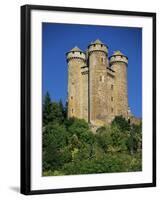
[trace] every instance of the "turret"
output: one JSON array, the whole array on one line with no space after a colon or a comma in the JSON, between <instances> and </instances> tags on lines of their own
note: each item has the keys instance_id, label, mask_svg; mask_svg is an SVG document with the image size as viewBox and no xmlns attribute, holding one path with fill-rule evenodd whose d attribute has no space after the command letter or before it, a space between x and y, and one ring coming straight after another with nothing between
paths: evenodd
<instances>
[{"instance_id":1,"label":"turret","mask_svg":"<svg viewBox=\"0 0 160 200\"><path fill-rule=\"evenodd\" d=\"M122 55L122 51L121 53L118 49L117 52L116 50L112 56L110 56L110 65L112 65L116 62L122 62L126 64L127 66L128 64L128 60L127 55L126 57L123 53Z\"/></svg>"},{"instance_id":2,"label":"turret","mask_svg":"<svg viewBox=\"0 0 160 200\"><path fill-rule=\"evenodd\" d=\"M83 100L83 89L82 91L83 85L82 76L81 71L84 66L86 66L86 56L84 52L76 46L72 49L66 54L68 66L68 118L72 117L83 118L82 102Z\"/></svg>"},{"instance_id":3,"label":"turret","mask_svg":"<svg viewBox=\"0 0 160 200\"><path fill-rule=\"evenodd\" d=\"M97 39L88 46L88 51L89 71L89 114L90 112L89 119L90 123L91 123L97 126L100 126L106 123L103 121L106 119L107 111L107 107L106 96L107 94L106 89L106 85L107 75L106 70L108 66L108 47L104 44L98 39Z\"/></svg>"},{"instance_id":4,"label":"turret","mask_svg":"<svg viewBox=\"0 0 160 200\"><path fill-rule=\"evenodd\" d=\"M102 43L98 38L97 40L93 41L95 42L91 42L91 43L88 47L88 51L90 55L91 53L96 51L103 52L107 55L108 55L108 47Z\"/></svg>"},{"instance_id":5,"label":"turret","mask_svg":"<svg viewBox=\"0 0 160 200\"><path fill-rule=\"evenodd\" d=\"M68 52L66 53L67 57L67 62L68 62L72 59L76 59L85 61L86 60L86 56L84 52L76 46Z\"/></svg>"},{"instance_id":6,"label":"turret","mask_svg":"<svg viewBox=\"0 0 160 200\"><path fill-rule=\"evenodd\" d=\"M115 108L115 115L122 115L127 118L128 114L128 104L127 79L127 74L128 58L123 53L118 50L119 51L115 51L113 55L109 58L110 62L110 66L115 72L115 82L114 86L115 102L117 102L115 105L114 110Z\"/></svg>"}]
</instances>

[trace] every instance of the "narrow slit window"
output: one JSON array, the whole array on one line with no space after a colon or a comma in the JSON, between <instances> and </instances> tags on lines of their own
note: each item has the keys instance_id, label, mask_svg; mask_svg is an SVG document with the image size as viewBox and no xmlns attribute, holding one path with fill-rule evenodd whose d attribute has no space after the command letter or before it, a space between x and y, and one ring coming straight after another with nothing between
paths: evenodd
<instances>
[{"instance_id":1,"label":"narrow slit window","mask_svg":"<svg viewBox=\"0 0 160 200\"><path fill-rule=\"evenodd\" d=\"M100 76L100 80L99 78L100 82L104 82L104 76Z\"/></svg>"},{"instance_id":2,"label":"narrow slit window","mask_svg":"<svg viewBox=\"0 0 160 200\"><path fill-rule=\"evenodd\" d=\"M111 101L113 101L113 97L111 97Z\"/></svg>"},{"instance_id":3,"label":"narrow slit window","mask_svg":"<svg viewBox=\"0 0 160 200\"><path fill-rule=\"evenodd\" d=\"M113 83L111 86L111 90L113 90Z\"/></svg>"},{"instance_id":4,"label":"narrow slit window","mask_svg":"<svg viewBox=\"0 0 160 200\"><path fill-rule=\"evenodd\" d=\"M103 57L100 58L101 63L105 64L105 58Z\"/></svg>"},{"instance_id":5,"label":"narrow slit window","mask_svg":"<svg viewBox=\"0 0 160 200\"><path fill-rule=\"evenodd\" d=\"M114 110L113 109L112 107L111 110L112 114Z\"/></svg>"}]
</instances>

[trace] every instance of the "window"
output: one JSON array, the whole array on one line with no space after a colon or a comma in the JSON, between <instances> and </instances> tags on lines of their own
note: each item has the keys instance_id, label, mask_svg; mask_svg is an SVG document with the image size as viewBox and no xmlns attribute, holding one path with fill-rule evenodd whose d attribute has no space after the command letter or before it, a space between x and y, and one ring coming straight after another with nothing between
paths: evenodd
<instances>
[{"instance_id":1,"label":"window","mask_svg":"<svg viewBox=\"0 0 160 200\"><path fill-rule=\"evenodd\" d=\"M73 96L71 96L71 99L73 99Z\"/></svg>"},{"instance_id":2,"label":"window","mask_svg":"<svg viewBox=\"0 0 160 200\"><path fill-rule=\"evenodd\" d=\"M73 114L73 110L72 108L72 112Z\"/></svg>"},{"instance_id":3,"label":"window","mask_svg":"<svg viewBox=\"0 0 160 200\"><path fill-rule=\"evenodd\" d=\"M111 101L113 101L113 97L111 97Z\"/></svg>"},{"instance_id":4,"label":"window","mask_svg":"<svg viewBox=\"0 0 160 200\"><path fill-rule=\"evenodd\" d=\"M100 82L104 82L104 76L100 76L100 80L99 78Z\"/></svg>"},{"instance_id":5,"label":"window","mask_svg":"<svg viewBox=\"0 0 160 200\"><path fill-rule=\"evenodd\" d=\"M113 90L113 83L111 86L111 90Z\"/></svg>"},{"instance_id":6,"label":"window","mask_svg":"<svg viewBox=\"0 0 160 200\"><path fill-rule=\"evenodd\" d=\"M100 62L104 64L105 64L105 58L104 57L100 57Z\"/></svg>"},{"instance_id":7,"label":"window","mask_svg":"<svg viewBox=\"0 0 160 200\"><path fill-rule=\"evenodd\" d=\"M111 112L113 113L113 108L111 108Z\"/></svg>"}]
</instances>

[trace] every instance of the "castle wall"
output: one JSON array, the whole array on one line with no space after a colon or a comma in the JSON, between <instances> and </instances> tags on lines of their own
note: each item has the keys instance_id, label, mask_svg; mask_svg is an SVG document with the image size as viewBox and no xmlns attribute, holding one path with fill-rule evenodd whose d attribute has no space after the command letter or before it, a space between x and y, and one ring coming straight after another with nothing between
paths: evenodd
<instances>
[{"instance_id":1,"label":"castle wall","mask_svg":"<svg viewBox=\"0 0 160 200\"><path fill-rule=\"evenodd\" d=\"M128 112L128 102L127 85L127 68L126 63L122 62L116 62L112 64L112 68L114 69L115 73L115 81L114 88L115 102L114 107L115 111L114 112L115 116L118 115L122 115L127 118Z\"/></svg>"},{"instance_id":2,"label":"castle wall","mask_svg":"<svg viewBox=\"0 0 160 200\"><path fill-rule=\"evenodd\" d=\"M107 115L106 124L108 124L114 119L115 115L115 88L114 90L115 86L115 72L108 68L107 71L107 79L106 83L107 93Z\"/></svg>"},{"instance_id":3,"label":"castle wall","mask_svg":"<svg viewBox=\"0 0 160 200\"><path fill-rule=\"evenodd\" d=\"M120 51L116 51L110 58L110 65L109 67L108 52L108 48L99 41L97 39L96 42L91 44L88 48L86 54L84 53L77 47L73 49L67 54L68 68L68 118L73 117L85 119L88 122L94 127L98 127L107 124L111 123L115 116L122 115L127 118L128 116L128 104L127 81L127 67L128 61L127 57L123 55Z\"/></svg>"},{"instance_id":4,"label":"castle wall","mask_svg":"<svg viewBox=\"0 0 160 200\"><path fill-rule=\"evenodd\" d=\"M90 53L89 58L89 106L90 118L90 122L95 125L99 125L100 126L105 124L107 116L107 92L106 88L107 74L106 69L108 61L106 55L106 53L101 51L94 51Z\"/></svg>"},{"instance_id":5,"label":"castle wall","mask_svg":"<svg viewBox=\"0 0 160 200\"><path fill-rule=\"evenodd\" d=\"M84 60L76 58L72 59L68 62L68 118L73 117L79 118L83 118L83 111L82 107L83 103L82 102L83 98L82 89L82 82L81 67L85 65L85 64Z\"/></svg>"},{"instance_id":6,"label":"castle wall","mask_svg":"<svg viewBox=\"0 0 160 200\"><path fill-rule=\"evenodd\" d=\"M81 67L82 81L82 118L86 120L88 123L88 99L89 101L88 96L88 67L86 66L82 68Z\"/></svg>"}]
</instances>

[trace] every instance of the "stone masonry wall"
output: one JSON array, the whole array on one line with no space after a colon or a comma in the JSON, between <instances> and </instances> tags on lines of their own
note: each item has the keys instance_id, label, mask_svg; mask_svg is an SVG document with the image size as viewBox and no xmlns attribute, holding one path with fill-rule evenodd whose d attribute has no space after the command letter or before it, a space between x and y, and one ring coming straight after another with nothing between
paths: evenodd
<instances>
[{"instance_id":1,"label":"stone masonry wall","mask_svg":"<svg viewBox=\"0 0 160 200\"><path fill-rule=\"evenodd\" d=\"M86 120L88 123L88 68L87 66L83 66L85 67L81 68L82 80L82 118Z\"/></svg>"},{"instance_id":2,"label":"stone masonry wall","mask_svg":"<svg viewBox=\"0 0 160 200\"><path fill-rule=\"evenodd\" d=\"M110 58L110 65L109 67L108 53L108 49L102 44L92 44L87 51L87 57L82 51L78 52L69 52L67 57L68 59L68 118L73 117L84 119L92 125L92 126L97 127L107 124L111 123L115 116L122 115L127 118L128 116L128 104L127 81L127 66L128 60L126 56L114 54ZM86 62L86 58L88 59Z\"/></svg>"},{"instance_id":3,"label":"stone masonry wall","mask_svg":"<svg viewBox=\"0 0 160 200\"><path fill-rule=\"evenodd\" d=\"M77 59L71 59L68 64L68 118L73 117L79 118L83 118L82 111L82 102L83 96L82 92L83 90L82 85L82 81L81 66L82 68L85 64L85 62L81 59L75 58Z\"/></svg>"},{"instance_id":4,"label":"stone masonry wall","mask_svg":"<svg viewBox=\"0 0 160 200\"><path fill-rule=\"evenodd\" d=\"M114 113L115 117L117 115L122 115L127 118L128 112L128 102L127 85L127 67L125 63L121 62L115 62L114 64L113 62L112 68L115 72L114 91L115 101L114 108L115 109Z\"/></svg>"},{"instance_id":5,"label":"stone masonry wall","mask_svg":"<svg viewBox=\"0 0 160 200\"><path fill-rule=\"evenodd\" d=\"M106 69L108 61L105 53L100 51L93 51L89 56L89 92L90 116L90 120L91 124L102 126L106 122L107 114L107 87L106 89L107 74Z\"/></svg>"}]
</instances>

